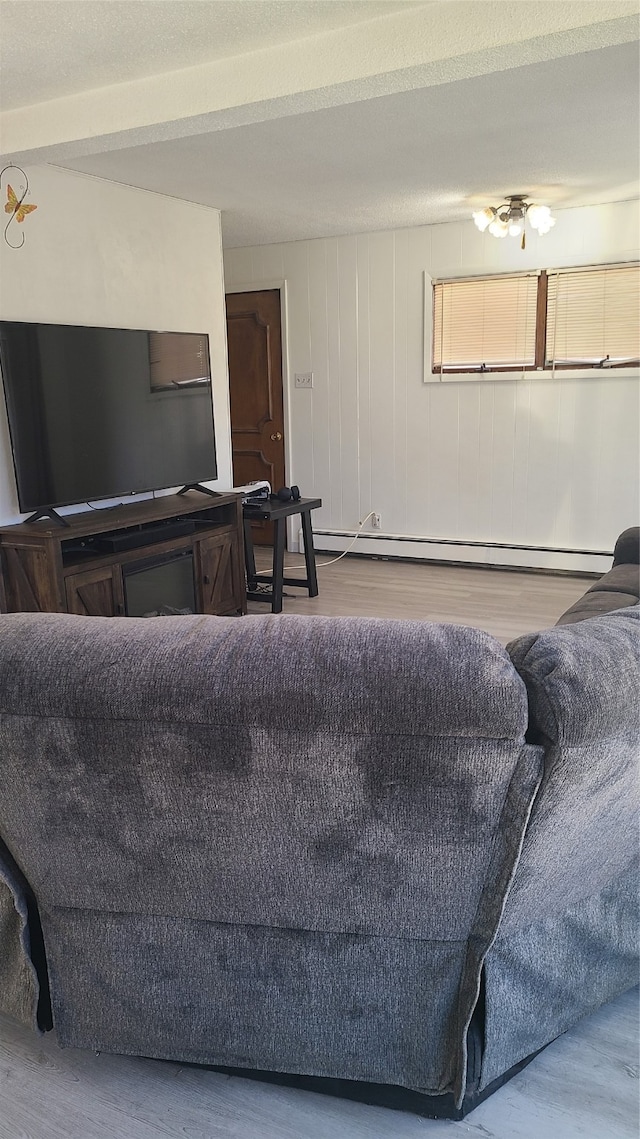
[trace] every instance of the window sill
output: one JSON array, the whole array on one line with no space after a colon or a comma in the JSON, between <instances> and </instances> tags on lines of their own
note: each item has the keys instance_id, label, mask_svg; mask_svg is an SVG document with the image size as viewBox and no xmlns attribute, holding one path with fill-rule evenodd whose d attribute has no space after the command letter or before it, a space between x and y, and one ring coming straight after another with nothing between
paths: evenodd
<instances>
[{"instance_id":1,"label":"window sill","mask_svg":"<svg viewBox=\"0 0 640 1139\"><path fill-rule=\"evenodd\" d=\"M634 367L614 368L559 369L554 372L550 369L539 370L482 372L440 373L427 372L424 379L424 384L477 383L497 382L548 381L556 383L560 380L579 380L600 379L604 377L617 379L624 378L637 380L640 375L640 368Z\"/></svg>"}]
</instances>

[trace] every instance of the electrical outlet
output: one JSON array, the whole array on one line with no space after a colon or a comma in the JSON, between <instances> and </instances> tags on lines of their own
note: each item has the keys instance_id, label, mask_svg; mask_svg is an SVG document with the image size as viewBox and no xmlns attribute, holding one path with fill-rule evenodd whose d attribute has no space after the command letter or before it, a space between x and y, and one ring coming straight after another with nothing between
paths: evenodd
<instances>
[{"instance_id":1,"label":"electrical outlet","mask_svg":"<svg viewBox=\"0 0 640 1139\"><path fill-rule=\"evenodd\" d=\"M381 517L380 513L374 512L371 517L371 527L375 529L381 529Z\"/></svg>"},{"instance_id":2,"label":"electrical outlet","mask_svg":"<svg viewBox=\"0 0 640 1139\"><path fill-rule=\"evenodd\" d=\"M313 387L313 372L307 372L303 373L295 373L295 387L309 389Z\"/></svg>"}]
</instances>

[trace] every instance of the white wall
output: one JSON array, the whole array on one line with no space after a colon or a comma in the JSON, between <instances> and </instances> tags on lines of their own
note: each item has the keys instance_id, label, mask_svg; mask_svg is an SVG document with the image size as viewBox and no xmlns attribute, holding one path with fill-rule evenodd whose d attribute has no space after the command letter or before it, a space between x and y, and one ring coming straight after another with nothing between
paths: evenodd
<instances>
[{"instance_id":1,"label":"white wall","mask_svg":"<svg viewBox=\"0 0 640 1139\"><path fill-rule=\"evenodd\" d=\"M423 383L423 274L438 277L631 260L639 257L638 202L558 211L556 228L543 238L531 237L524 253L516 241L483 235L469 222L225 251L226 290L286 282L286 400L288 407L288 477L307 495L321 495L324 507L313 515L318 548L341 549L369 510L381 512L383 538L358 539L361 551L501 564L595 571L608 569L609 558L513 549L519 545L583 551L611 551L618 532L639 522L639 371L597 374L580 380L557 376L433 384ZM314 390L295 390L294 373L312 370ZM449 539L454 545L429 545L427 539ZM503 543L508 549L496 550L482 543Z\"/></svg>"},{"instance_id":2,"label":"white wall","mask_svg":"<svg viewBox=\"0 0 640 1139\"><path fill-rule=\"evenodd\" d=\"M29 168L30 198L38 207L21 226L12 225L14 243L23 231L26 240L22 249L11 249L0 240L0 313L1 319L204 332L209 333L219 479L211 487L228 488L231 484L228 379L219 211L45 166ZM20 521L4 401L0 396L0 524Z\"/></svg>"}]
</instances>

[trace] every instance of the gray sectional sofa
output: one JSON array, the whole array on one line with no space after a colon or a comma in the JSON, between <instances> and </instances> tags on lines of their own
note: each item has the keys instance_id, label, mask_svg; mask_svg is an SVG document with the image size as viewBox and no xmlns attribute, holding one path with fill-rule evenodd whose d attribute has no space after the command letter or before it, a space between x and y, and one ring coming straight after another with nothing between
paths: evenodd
<instances>
[{"instance_id":1,"label":"gray sectional sofa","mask_svg":"<svg viewBox=\"0 0 640 1139\"><path fill-rule=\"evenodd\" d=\"M594 583L582 597L560 617L558 624L568 624L614 610L639 604L640 527L634 527L626 530L620 535L615 544L612 569Z\"/></svg>"},{"instance_id":2,"label":"gray sectional sofa","mask_svg":"<svg viewBox=\"0 0 640 1139\"><path fill-rule=\"evenodd\" d=\"M0 1010L44 1030L53 1023L61 1045L199 1063L422 1112L460 1118L562 1031L637 981L637 782L640 649L636 558L635 596L610 589L615 611L587 600L583 617L502 646L489 635L471 628L404 621L289 617L110 619L40 614L0 615Z\"/></svg>"}]
</instances>

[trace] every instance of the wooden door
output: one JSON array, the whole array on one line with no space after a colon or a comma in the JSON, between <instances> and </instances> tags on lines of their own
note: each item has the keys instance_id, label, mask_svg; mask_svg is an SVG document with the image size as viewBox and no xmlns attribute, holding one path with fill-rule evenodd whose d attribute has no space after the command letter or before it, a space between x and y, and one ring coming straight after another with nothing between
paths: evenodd
<instances>
[{"instance_id":1,"label":"wooden door","mask_svg":"<svg viewBox=\"0 0 640 1139\"><path fill-rule=\"evenodd\" d=\"M64 587L62 581L60 560L56 544L52 542L40 544L19 540L13 541L7 537L3 544L1 570L4 580L4 601L7 612L65 612Z\"/></svg>"},{"instance_id":2,"label":"wooden door","mask_svg":"<svg viewBox=\"0 0 640 1139\"><path fill-rule=\"evenodd\" d=\"M280 294L279 289L230 294L226 296L230 394L230 406L234 486L260 479L268 479L274 492L285 484L284 426ZM255 523L252 528L254 543L272 544L272 524Z\"/></svg>"},{"instance_id":3,"label":"wooden door","mask_svg":"<svg viewBox=\"0 0 640 1139\"><path fill-rule=\"evenodd\" d=\"M197 560L196 571L196 578L201 595L200 600L201 611L207 614L222 615L246 611L244 568L241 564L241 553L237 533L226 532L221 534L203 538L194 543L194 551Z\"/></svg>"},{"instance_id":4,"label":"wooden door","mask_svg":"<svg viewBox=\"0 0 640 1139\"><path fill-rule=\"evenodd\" d=\"M67 608L69 613L81 615L100 616L124 615L124 600L121 569L116 565L91 570L70 575L66 579Z\"/></svg>"}]
</instances>

